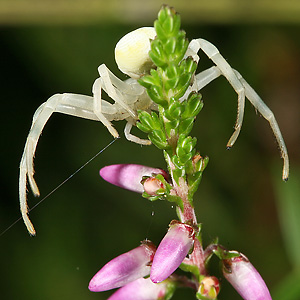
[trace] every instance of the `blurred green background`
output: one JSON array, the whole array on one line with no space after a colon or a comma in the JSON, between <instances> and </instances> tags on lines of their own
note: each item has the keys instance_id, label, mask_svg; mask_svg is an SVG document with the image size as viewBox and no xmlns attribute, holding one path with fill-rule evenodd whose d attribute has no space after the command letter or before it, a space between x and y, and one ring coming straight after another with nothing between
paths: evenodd
<instances>
[{"instance_id":1,"label":"blurred green background","mask_svg":"<svg viewBox=\"0 0 300 300\"><path fill-rule=\"evenodd\" d=\"M206 245L217 235L224 246L245 253L260 272L270 288L274 300L300 300L300 167L299 163L300 59L300 1L254 1L214 0L209 1L172 1L171 3L182 16L182 25L189 39L201 37L213 42L233 67L238 70L262 97L275 114L289 151L291 166L291 174L288 184L281 181L281 161L278 148L268 123L247 102L243 127L239 138L231 151L226 151L226 143L232 133L236 116L237 96L224 78L218 79L202 90L205 105L196 122L193 133L198 139L198 150L211 158L196 196L196 210L199 222L203 222L203 237ZM98 170L105 165L119 163L139 163L157 167L165 167L161 152L152 147L144 147L128 142L123 135L124 121L114 122L121 138L29 214L37 230L37 237L30 238L21 220L0 238L0 299L106 299L112 292L92 293L87 289L88 282L103 264L117 255L136 247L142 239L147 238L158 244L165 233L169 223L176 215L170 204L159 202L151 203L137 195L110 185L99 178ZM118 0L104 1L49 1L1 0L0 5L1 105L1 171L0 232L21 216L18 207L18 167L33 115L37 107L55 93L70 92L91 95L91 87L97 76L97 67L104 62L121 79L127 78L117 69L114 59L114 47L118 40L128 32L139 27L152 25L163 2L159 1ZM37 148L35 161L36 179L41 192L41 198L45 196L113 139L101 123L54 114L46 126ZM227 282L223 281L220 299L242 299ZM183 289L176 292L174 299L194 299L192 291ZM198 70L203 70L213 64L203 55ZM212 273L221 278L216 260ZM37 202L29 190L29 207Z\"/></svg>"}]
</instances>

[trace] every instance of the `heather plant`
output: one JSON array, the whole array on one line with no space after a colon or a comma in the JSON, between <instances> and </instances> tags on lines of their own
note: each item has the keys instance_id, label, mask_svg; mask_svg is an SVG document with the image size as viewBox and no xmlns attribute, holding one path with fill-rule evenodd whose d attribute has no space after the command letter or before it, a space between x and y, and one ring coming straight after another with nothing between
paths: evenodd
<instances>
[{"instance_id":1,"label":"heather plant","mask_svg":"<svg viewBox=\"0 0 300 300\"><path fill-rule=\"evenodd\" d=\"M164 6L160 11L154 25L156 36L152 41L149 53L152 63L151 70L138 79L139 84L145 88L149 97L155 103L155 110L138 110L138 120L135 125L147 135L153 146L162 150L166 165L166 170L131 164L108 165L100 170L101 177L114 185L139 193L150 201L162 200L171 202L176 208L178 219L169 221L169 229L158 246L147 240L142 241L140 246L111 260L91 279L89 286L90 291L97 292L119 288L109 299L113 300L130 299L140 300L171 299L177 287L186 287L194 289L196 299L217 299L220 289L219 279L214 274L210 274L209 268L213 255L220 260L221 270L224 276L245 300L270 300L271 296L264 281L245 255L237 251L229 250L222 246L217 239L205 247L202 238L202 230L194 209L194 195L198 188L204 171L208 164L208 157L201 154L197 146L197 137L190 136L194 123L203 106L202 95L197 91L201 88L196 86L195 72L197 68L197 61L181 27L180 16L171 8ZM232 145L241 128L235 128ZM238 77L244 85L247 94L248 85L244 83L242 78ZM179 267L186 275L175 273ZM283 179L287 179L287 171Z\"/></svg>"}]
</instances>

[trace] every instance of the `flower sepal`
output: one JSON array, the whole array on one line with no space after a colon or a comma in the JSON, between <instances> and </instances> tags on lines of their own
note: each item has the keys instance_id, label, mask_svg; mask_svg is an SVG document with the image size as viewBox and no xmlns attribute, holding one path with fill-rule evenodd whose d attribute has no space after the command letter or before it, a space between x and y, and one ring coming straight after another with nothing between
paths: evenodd
<instances>
[{"instance_id":1,"label":"flower sepal","mask_svg":"<svg viewBox=\"0 0 300 300\"><path fill-rule=\"evenodd\" d=\"M196 298L202 300L216 300L220 290L219 280L214 276L204 276L202 275L199 283L199 287L198 290L196 294Z\"/></svg>"},{"instance_id":2,"label":"flower sepal","mask_svg":"<svg viewBox=\"0 0 300 300\"><path fill-rule=\"evenodd\" d=\"M170 202L174 203L183 211L184 208L182 199L174 193L173 186L166 180L166 176L161 175L163 174L158 174L156 175L151 176L153 177L145 176L144 176L141 182L142 183L144 187L144 191L142 195L145 198L151 201L162 200L166 200Z\"/></svg>"},{"instance_id":3,"label":"flower sepal","mask_svg":"<svg viewBox=\"0 0 300 300\"><path fill-rule=\"evenodd\" d=\"M239 257L241 254L241 253L235 250L228 250L218 243L218 238L216 238L215 243L210 244L206 249L211 248L210 252L211 252L217 256L220 260L224 261L229 260L235 257Z\"/></svg>"},{"instance_id":4,"label":"flower sepal","mask_svg":"<svg viewBox=\"0 0 300 300\"><path fill-rule=\"evenodd\" d=\"M195 276L197 280L200 280L200 273L199 269L196 265L185 263L185 260L183 260L183 261L180 265L179 267L182 271L191 273Z\"/></svg>"},{"instance_id":5,"label":"flower sepal","mask_svg":"<svg viewBox=\"0 0 300 300\"><path fill-rule=\"evenodd\" d=\"M150 201L154 201L159 199L161 200L165 200L166 195L170 193L171 189L174 188L170 185L166 179L166 175L164 176L161 174L153 174L153 176L143 176L141 183L144 187L144 191L142 195L145 198L149 199Z\"/></svg>"}]
</instances>

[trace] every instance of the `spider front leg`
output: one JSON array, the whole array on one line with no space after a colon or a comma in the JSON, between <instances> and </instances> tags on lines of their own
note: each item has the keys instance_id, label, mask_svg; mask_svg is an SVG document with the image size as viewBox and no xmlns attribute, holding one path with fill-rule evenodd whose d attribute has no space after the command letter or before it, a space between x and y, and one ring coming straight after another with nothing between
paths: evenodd
<instances>
[{"instance_id":1,"label":"spider front leg","mask_svg":"<svg viewBox=\"0 0 300 300\"><path fill-rule=\"evenodd\" d=\"M30 131L28 136L26 142L20 164L19 187L19 192L20 208L23 219L26 226L28 230L31 235L35 235L35 231L33 226L28 216L28 209L26 195L27 177L33 193L36 197L40 195L37 185L33 177L34 173L33 162L34 155L39 137L47 121L55 110L59 99L60 95L55 95L50 98L37 109L34 115Z\"/></svg>"},{"instance_id":2,"label":"spider front leg","mask_svg":"<svg viewBox=\"0 0 300 300\"><path fill-rule=\"evenodd\" d=\"M115 106L103 100L97 102L94 98L89 96L64 93L66 94L56 94L51 97L37 109L34 115L30 131L29 132L20 164L19 189L20 207L22 216L25 224L30 234L35 235L34 227L28 217L28 210L26 194L27 178L33 193L36 197L40 195L38 188L33 176L34 175L33 160L38 140L46 123L54 112L59 112L65 114L92 120L101 121L116 138L118 133L112 126L108 119L109 118L112 120L116 112ZM97 107L101 102L101 108ZM101 109L107 113L101 113Z\"/></svg>"},{"instance_id":3,"label":"spider front leg","mask_svg":"<svg viewBox=\"0 0 300 300\"><path fill-rule=\"evenodd\" d=\"M105 64L99 65L98 71L101 77L97 79L94 85L93 92L97 94L97 93L101 92L102 88L108 95L108 96L121 106L126 113L127 111L132 118L137 119L137 114L127 103L128 97L125 97L126 94L131 95L132 93L133 99L137 96L139 92L142 92L142 86L137 90L131 90L131 85L124 82L117 77L107 68Z\"/></svg>"},{"instance_id":4,"label":"spider front leg","mask_svg":"<svg viewBox=\"0 0 300 300\"><path fill-rule=\"evenodd\" d=\"M109 131L115 138L119 138L119 135L115 128L114 128L109 120L103 115L102 110L102 104L101 93L102 89L99 77L95 82L93 86L93 96L94 94L93 101L93 111L99 120L107 127Z\"/></svg>"},{"instance_id":5,"label":"spider front leg","mask_svg":"<svg viewBox=\"0 0 300 300\"><path fill-rule=\"evenodd\" d=\"M124 132L126 139L135 143L143 145L149 145L152 143L148 140L139 138L130 133L132 127L135 123L138 118L136 110L132 109L138 101L144 99L143 94L145 92L144 88L140 85L133 79L129 79L125 81L121 80L117 77L107 68L105 64L101 64L98 69L100 76L95 82L93 87L94 99L98 108L101 102L96 99L101 99L101 93L102 89L107 93L109 97L115 101L121 108L115 115L115 119L121 118L127 120L127 123L125 127ZM118 113L121 115L118 117Z\"/></svg>"}]
</instances>

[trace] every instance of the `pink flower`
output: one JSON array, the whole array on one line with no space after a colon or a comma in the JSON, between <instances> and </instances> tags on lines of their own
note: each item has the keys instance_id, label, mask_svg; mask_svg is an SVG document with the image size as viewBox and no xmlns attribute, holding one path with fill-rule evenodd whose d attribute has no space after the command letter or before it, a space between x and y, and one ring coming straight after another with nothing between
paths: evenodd
<instances>
[{"instance_id":1,"label":"pink flower","mask_svg":"<svg viewBox=\"0 0 300 300\"><path fill-rule=\"evenodd\" d=\"M155 251L155 246L149 241L143 242L140 246L134 249L115 258L106 264L91 280L89 284L89 290L94 292L98 292L112 289L120 287L125 285L139 278L150 275L150 265L152 261Z\"/></svg>"},{"instance_id":2,"label":"pink flower","mask_svg":"<svg viewBox=\"0 0 300 300\"><path fill-rule=\"evenodd\" d=\"M169 293L170 287L169 283L167 281L158 284L154 284L149 278L145 279L143 277L132 282L117 290L113 295L108 298L108 300L153 300L164 299L166 293Z\"/></svg>"},{"instance_id":3,"label":"pink flower","mask_svg":"<svg viewBox=\"0 0 300 300\"><path fill-rule=\"evenodd\" d=\"M195 233L193 228L189 225L177 222L170 226L169 230L163 239L158 247L154 257L151 269L150 276L151 280L155 283L161 282L167 278L177 269L189 252L193 245Z\"/></svg>"},{"instance_id":4,"label":"pink flower","mask_svg":"<svg viewBox=\"0 0 300 300\"><path fill-rule=\"evenodd\" d=\"M264 281L260 275L254 267L244 255L240 253L240 256L232 257L231 259L227 259L223 260L223 272L224 276L231 284L241 296L244 300L272 300L271 296L267 287Z\"/></svg>"},{"instance_id":5,"label":"pink flower","mask_svg":"<svg viewBox=\"0 0 300 300\"><path fill-rule=\"evenodd\" d=\"M100 170L100 176L105 180L112 184L138 193L144 193L144 188L141 182L143 176L147 176L151 177L154 174L162 174L166 179L168 176L164 170L135 164L118 164L114 165L110 165L105 167Z\"/></svg>"}]
</instances>

